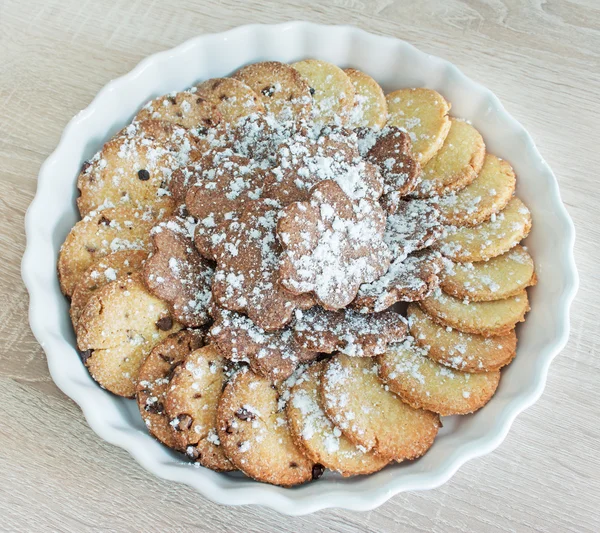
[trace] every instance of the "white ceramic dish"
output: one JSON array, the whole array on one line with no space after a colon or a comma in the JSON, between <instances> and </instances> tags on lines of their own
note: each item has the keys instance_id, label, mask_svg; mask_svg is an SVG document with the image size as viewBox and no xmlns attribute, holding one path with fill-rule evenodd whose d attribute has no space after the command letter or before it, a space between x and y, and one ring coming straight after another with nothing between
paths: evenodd
<instances>
[{"instance_id":1,"label":"white ceramic dish","mask_svg":"<svg viewBox=\"0 0 600 533\"><path fill-rule=\"evenodd\" d=\"M283 513L299 515L330 507L371 510L401 491L431 489L444 483L468 460L489 453L502 442L516 416L541 397L550 363L567 342L569 327L569 307L577 289L578 279L573 257L574 227L560 199L557 181L524 128L506 112L497 98L489 90L467 78L450 62L425 54L402 40L376 36L354 28L295 22L272 26L248 25L224 33L200 36L172 49L147 58L128 74L105 85L92 103L69 122L56 149L40 169L37 193L26 215L27 248L22 262L22 275L30 295L30 328L46 352L51 375L61 390L79 404L92 429L103 439L125 449L144 467L160 477L188 484L213 501L227 505L254 504L265 505ZM504 371L498 392L486 407L472 416L445 418L444 427L431 450L418 461L390 466L375 475L350 479L326 476L317 482L291 489L260 484L240 476L219 474L202 468L193 468L147 434L134 402L116 397L98 387L79 360L69 319L67 302L60 292L55 269L59 247L78 217L75 203L77 175L83 161L93 155L109 137L127 123L143 103L160 94L193 85L196 81L229 74L243 64L268 59L287 62L315 56L342 66L353 66L370 74L388 91L403 87L424 86L436 89L452 102L452 114L471 120L483 135L489 151L511 162L518 175L518 194L530 208L535 223L527 244L536 262L539 284L530 291L532 310L519 330L519 345L517 359Z\"/></svg>"}]
</instances>

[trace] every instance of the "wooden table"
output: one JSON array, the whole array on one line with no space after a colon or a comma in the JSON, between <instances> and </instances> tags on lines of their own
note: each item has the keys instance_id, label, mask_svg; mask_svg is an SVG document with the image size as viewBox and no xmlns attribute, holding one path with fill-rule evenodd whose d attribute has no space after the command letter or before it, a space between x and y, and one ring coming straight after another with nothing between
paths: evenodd
<instances>
[{"instance_id":1,"label":"wooden table","mask_svg":"<svg viewBox=\"0 0 600 533\"><path fill-rule=\"evenodd\" d=\"M600 363L600 198L598 179L600 124L600 7L595 0L566 1L496 0L439 2L334 0L329 2L271 1L195 1L127 2L64 0L0 1L0 295L0 530L6 531L247 531L549 531L600 531L600 396L598 387ZM88 427L78 407L58 390L49 376L43 351L30 333L27 321L28 297L20 277L20 261L25 244L23 216L35 192L38 168L56 145L66 122L89 102L107 81L129 71L141 58L205 32L216 32L249 22L271 23L296 19L356 25L373 32L404 38L427 52L443 56L495 92L513 115L529 130L558 177L565 202L577 226L576 257L581 276L581 290L573 308L571 342L551 367L546 393L538 403L518 418L505 442L495 453L468 463L445 486L433 491L398 495L375 511L364 513L332 510L300 518L284 518L271 511L254 507L232 508L216 506L188 488L157 479L138 466L127 453L100 440Z\"/></svg>"}]
</instances>

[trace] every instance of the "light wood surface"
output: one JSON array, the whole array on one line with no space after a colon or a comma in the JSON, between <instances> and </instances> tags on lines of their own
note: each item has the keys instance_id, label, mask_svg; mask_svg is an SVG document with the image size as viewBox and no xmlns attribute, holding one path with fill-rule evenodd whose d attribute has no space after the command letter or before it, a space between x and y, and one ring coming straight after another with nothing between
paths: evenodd
<instances>
[{"instance_id":1,"label":"light wood surface","mask_svg":"<svg viewBox=\"0 0 600 533\"><path fill-rule=\"evenodd\" d=\"M458 1L331 0L327 2L273 1L152 1L0 0L0 383L0 531L336 531L416 531L473 532L518 531L600 531L600 396L598 386L600 374L600 189L598 179L600 124L600 5L596 0ZM255 507L233 508L214 505L188 488L157 479L138 466L127 453L100 440L89 428L78 407L56 388L49 376L43 351L30 333L27 320L28 297L20 277L20 261L25 244L23 216L35 192L38 168L56 145L66 122L89 102L107 81L129 71L141 58L204 32L216 32L249 22L271 23L296 19L356 25L373 32L404 38L427 52L447 58L498 95L508 109L529 130L558 177L563 198L577 226L576 260L581 274L581 289L572 311L572 331L569 344L552 366L543 399L517 419L507 439L495 453L468 463L445 486L433 491L398 495L375 511L365 513L331 510L300 518L284 518L271 511Z\"/></svg>"}]
</instances>

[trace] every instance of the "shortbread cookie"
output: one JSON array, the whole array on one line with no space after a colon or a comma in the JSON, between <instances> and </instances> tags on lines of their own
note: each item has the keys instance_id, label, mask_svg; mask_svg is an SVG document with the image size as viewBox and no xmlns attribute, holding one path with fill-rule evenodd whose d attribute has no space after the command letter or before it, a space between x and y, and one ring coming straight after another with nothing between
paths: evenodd
<instances>
[{"instance_id":1,"label":"shortbread cookie","mask_svg":"<svg viewBox=\"0 0 600 533\"><path fill-rule=\"evenodd\" d=\"M247 316L224 309L219 309L214 306L212 312L215 320L210 331L212 341L216 344L223 356L234 361L247 362L254 372L275 382L287 379L300 363L311 361L317 357L317 350L311 350L296 342L292 331L289 327L271 332L267 332L258 326Z\"/></svg>"},{"instance_id":2,"label":"shortbread cookie","mask_svg":"<svg viewBox=\"0 0 600 533\"><path fill-rule=\"evenodd\" d=\"M298 344L309 351L325 353L340 352L350 356L371 357L384 352L388 344L398 342L404 338L407 330L405 320L400 314L390 311L373 314L362 314L352 310L328 311L316 306L308 310L296 312L296 319L293 326L294 336Z\"/></svg>"},{"instance_id":3,"label":"shortbread cookie","mask_svg":"<svg viewBox=\"0 0 600 533\"><path fill-rule=\"evenodd\" d=\"M426 409L444 416L467 414L478 410L488 402L496 391L500 378L500 371L473 374L452 370L427 357L427 350L408 341L389 346L385 354L378 356L380 376L393 392L397 394L402 400L417 409Z\"/></svg>"},{"instance_id":4,"label":"shortbread cookie","mask_svg":"<svg viewBox=\"0 0 600 533\"><path fill-rule=\"evenodd\" d=\"M309 86L313 101L312 118L316 124L333 124L339 126L346 125L350 119L355 100L355 90L353 84L343 70L331 63L314 59L308 59L291 64L306 81Z\"/></svg>"},{"instance_id":5,"label":"shortbread cookie","mask_svg":"<svg viewBox=\"0 0 600 533\"><path fill-rule=\"evenodd\" d=\"M447 235L439 241L440 250L446 257L459 262L469 262L486 261L492 258L503 254L515 246L528 235L531 228L531 215L527 207L515 196L508 204L505 209L485 222L473 227L461 227Z\"/></svg>"},{"instance_id":6,"label":"shortbread cookie","mask_svg":"<svg viewBox=\"0 0 600 533\"><path fill-rule=\"evenodd\" d=\"M429 296L419 302L422 309L440 323L464 332L487 336L504 335L514 328L517 323L524 321L525 314L530 310L526 291L525 290L507 299L484 302L471 302L455 298L446 294L440 290L436 290Z\"/></svg>"},{"instance_id":7,"label":"shortbread cookie","mask_svg":"<svg viewBox=\"0 0 600 533\"><path fill-rule=\"evenodd\" d=\"M435 155L423 168L421 179L414 192L417 197L428 197L447 194L464 188L475 180L482 168L485 156L485 146L482 136L470 123L453 118L451 122L451 127L443 145Z\"/></svg>"},{"instance_id":8,"label":"shortbread cookie","mask_svg":"<svg viewBox=\"0 0 600 533\"><path fill-rule=\"evenodd\" d=\"M189 91L175 92L160 96L149 102L141 109L134 119L134 122L151 119L155 119L181 126L188 129L207 128L213 127L221 121L221 116L215 103L206 99L198 97L194 89Z\"/></svg>"},{"instance_id":9,"label":"shortbread cookie","mask_svg":"<svg viewBox=\"0 0 600 533\"><path fill-rule=\"evenodd\" d=\"M348 77L353 85L355 90L355 96L354 105L351 111L347 126L354 129L359 128L371 128L377 130L383 128L387 120L387 104L383 90L373 78L364 72L352 68L348 68L343 71Z\"/></svg>"},{"instance_id":10,"label":"shortbread cookie","mask_svg":"<svg viewBox=\"0 0 600 533\"><path fill-rule=\"evenodd\" d=\"M296 443L303 448L308 456L316 463L340 473L345 477L349 476L370 474L383 468L389 461L385 458L356 446L342 434L341 430L332 424L323 411L319 390L320 383L324 362L319 362L308 367L292 387L286 409L289 422L289 426Z\"/></svg>"},{"instance_id":11,"label":"shortbread cookie","mask_svg":"<svg viewBox=\"0 0 600 533\"><path fill-rule=\"evenodd\" d=\"M513 170L509 163L490 154L486 154L483 166L477 178L469 185L461 190L442 197L438 201L442 221L447 224L461 226L473 226L481 223L500 211L508 204L515 190L516 178Z\"/></svg>"},{"instance_id":12,"label":"shortbread cookie","mask_svg":"<svg viewBox=\"0 0 600 533\"><path fill-rule=\"evenodd\" d=\"M296 308L310 308L314 302L310 296L293 294L278 284L280 258L282 250L275 233L276 226L280 210L280 204L273 200L261 199L246 205L238 220L220 226L222 236L214 249L217 264L212 287L214 301L220 306L227 309L246 313L255 324L268 331L280 329L290 321Z\"/></svg>"},{"instance_id":13,"label":"shortbread cookie","mask_svg":"<svg viewBox=\"0 0 600 533\"><path fill-rule=\"evenodd\" d=\"M283 211L277 225L277 234L285 249L279 270L281 286L295 294L311 293L324 308L332 310L347 306L355 297L361 284L371 282L386 272L390 262L390 253L382 238L385 228L385 215L377 202L365 198L353 203L334 181L326 180L317 185L313 190L310 201L291 204Z\"/></svg>"},{"instance_id":14,"label":"shortbread cookie","mask_svg":"<svg viewBox=\"0 0 600 533\"><path fill-rule=\"evenodd\" d=\"M312 477L313 463L295 443L290 432L284 408L280 403L278 390L267 380L244 368L237 372L230 380L224 390L218 407L217 420L218 436L226 454L233 464L247 475L259 481L284 486L291 486L309 481Z\"/></svg>"},{"instance_id":15,"label":"shortbread cookie","mask_svg":"<svg viewBox=\"0 0 600 533\"><path fill-rule=\"evenodd\" d=\"M425 165L438 151L442 147L450 128L449 110L451 106L439 93L431 89L423 88L413 88L394 91L386 96L388 111L388 125L400 127L408 133L412 142L413 151L421 165Z\"/></svg>"},{"instance_id":16,"label":"shortbread cookie","mask_svg":"<svg viewBox=\"0 0 600 533\"><path fill-rule=\"evenodd\" d=\"M402 401L381 382L378 376L378 366L372 359L350 357L338 354L328 361L323 372L320 390L323 408L328 417L344 434L352 442L374 452L385 459L399 461L420 457L431 447L441 424L438 415L428 411L413 408Z\"/></svg>"},{"instance_id":17,"label":"shortbread cookie","mask_svg":"<svg viewBox=\"0 0 600 533\"><path fill-rule=\"evenodd\" d=\"M225 455L216 431L217 417L217 406L228 377L225 360L212 345L207 345L188 354L182 364L178 365L173 372L164 402L164 410L174 431L174 438L179 448L184 450L188 456L207 468L218 471L230 471L235 469Z\"/></svg>"},{"instance_id":18,"label":"shortbread cookie","mask_svg":"<svg viewBox=\"0 0 600 533\"><path fill-rule=\"evenodd\" d=\"M464 372L486 372L498 370L512 361L516 353L517 337L514 329L503 335L488 337L466 333L439 324L430 317L416 304L409 304L408 309L408 320L411 334L417 343L428 350L428 356L439 363Z\"/></svg>"},{"instance_id":19,"label":"shortbread cookie","mask_svg":"<svg viewBox=\"0 0 600 533\"><path fill-rule=\"evenodd\" d=\"M62 292L67 296L71 296L76 285L93 262L111 253L126 250L149 250L151 246L150 239L150 230L153 225L152 217L148 214L125 207L120 207L92 213L74 225L60 249L58 264L58 272Z\"/></svg>"},{"instance_id":20,"label":"shortbread cookie","mask_svg":"<svg viewBox=\"0 0 600 533\"><path fill-rule=\"evenodd\" d=\"M515 295L527 287L536 284L536 279L533 260L527 251L521 246L518 245L504 254L485 261L472 263L453 263L447 260L447 265L441 279L441 287L446 293L461 299L467 298L472 301L486 301L503 299Z\"/></svg>"},{"instance_id":21,"label":"shortbread cookie","mask_svg":"<svg viewBox=\"0 0 600 533\"><path fill-rule=\"evenodd\" d=\"M179 445L169 419L165 411L164 403L173 372L177 366L183 362L186 356L204 344L204 330L183 330L170 336L154 347L139 369L136 396L140 413L151 435L164 444L171 448L184 452L185 448Z\"/></svg>"},{"instance_id":22,"label":"shortbread cookie","mask_svg":"<svg viewBox=\"0 0 600 533\"><path fill-rule=\"evenodd\" d=\"M108 283L115 280L130 276L139 271L148 255L147 251L137 250L125 250L112 253L95 261L83 274L74 289L71 298L70 316L75 328L80 315L92 295L99 289Z\"/></svg>"},{"instance_id":23,"label":"shortbread cookie","mask_svg":"<svg viewBox=\"0 0 600 533\"><path fill-rule=\"evenodd\" d=\"M248 65L235 72L232 77L246 84L259 95L267 112L273 115L279 120L298 120L311 118L312 100L309 86L299 72L290 66L276 61L267 61Z\"/></svg>"},{"instance_id":24,"label":"shortbread cookie","mask_svg":"<svg viewBox=\"0 0 600 533\"><path fill-rule=\"evenodd\" d=\"M221 121L235 124L240 118L255 114L261 114L265 112L265 108L258 94L247 85L239 80L232 78L214 78L197 85L195 96L208 102L212 105L216 107L221 116Z\"/></svg>"}]
</instances>

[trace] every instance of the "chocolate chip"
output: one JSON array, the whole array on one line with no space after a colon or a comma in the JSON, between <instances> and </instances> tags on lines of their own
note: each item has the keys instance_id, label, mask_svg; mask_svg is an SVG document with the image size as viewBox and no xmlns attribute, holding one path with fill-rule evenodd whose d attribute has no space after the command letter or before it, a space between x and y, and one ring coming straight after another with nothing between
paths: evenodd
<instances>
[{"instance_id":1,"label":"chocolate chip","mask_svg":"<svg viewBox=\"0 0 600 533\"><path fill-rule=\"evenodd\" d=\"M233 426L227 425L226 430L225 430L227 434L232 434L234 433L234 429L231 427Z\"/></svg>"},{"instance_id":2,"label":"chocolate chip","mask_svg":"<svg viewBox=\"0 0 600 533\"><path fill-rule=\"evenodd\" d=\"M177 117L181 118L183 117L183 113L181 112L177 112L176 115Z\"/></svg>"},{"instance_id":3,"label":"chocolate chip","mask_svg":"<svg viewBox=\"0 0 600 533\"><path fill-rule=\"evenodd\" d=\"M198 450L195 446L188 446L186 450L186 455L188 455L191 459L196 460L198 460L201 456L201 455Z\"/></svg>"},{"instance_id":4,"label":"chocolate chip","mask_svg":"<svg viewBox=\"0 0 600 533\"><path fill-rule=\"evenodd\" d=\"M191 416L187 414L183 414L179 416L178 417L178 422L176 428L177 430L182 431L188 430L191 426L193 422L193 420Z\"/></svg>"},{"instance_id":5,"label":"chocolate chip","mask_svg":"<svg viewBox=\"0 0 600 533\"><path fill-rule=\"evenodd\" d=\"M202 393L195 393L193 396L194 399L198 399L202 398Z\"/></svg>"},{"instance_id":6,"label":"chocolate chip","mask_svg":"<svg viewBox=\"0 0 600 533\"><path fill-rule=\"evenodd\" d=\"M93 351L90 349L83 351L79 351L79 355L83 363L86 363L89 358L90 357L91 357Z\"/></svg>"},{"instance_id":7,"label":"chocolate chip","mask_svg":"<svg viewBox=\"0 0 600 533\"><path fill-rule=\"evenodd\" d=\"M144 406L145 411L151 414L163 414L164 412L164 406L162 402L153 402L155 403L148 404Z\"/></svg>"},{"instance_id":8,"label":"chocolate chip","mask_svg":"<svg viewBox=\"0 0 600 533\"><path fill-rule=\"evenodd\" d=\"M104 225L108 226L111 222L112 221L103 215L99 220L98 223L100 225Z\"/></svg>"},{"instance_id":9,"label":"chocolate chip","mask_svg":"<svg viewBox=\"0 0 600 533\"><path fill-rule=\"evenodd\" d=\"M207 127L201 127L197 128L197 134L200 135L205 135L207 133L208 129Z\"/></svg>"},{"instance_id":10,"label":"chocolate chip","mask_svg":"<svg viewBox=\"0 0 600 533\"><path fill-rule=\"evenodd\" d=\"M313 95L315 94L315 89L313 87L309 87L310 94Z\"/></svg>"},{"instance_id":11,"label":"chocolate chip","mask_svg":"<svg viewBox=\"0 0 600 533\"><path fill-rule=\"evenodd\" d=\"M92 163L89 161L85 161L82 166L81 168L81 172L84 173L86 172L91 165Z\"/></svg>"},{"instance_id":12,"label":"chocolate chip","mask_svg":"<svg viewBox=\"0 0 600 533\"><path fill-rule=\"evenodd\" d=\"M295 462L290 462L290 467L293 468L298 468L298 464Z\"/></svg>"},{"instance_id":13,"label":"chocolate chip","mask_svg":"<svg viewBox=\"0 0 600 533\"><path fill-rule=\"evenodd\" d=\"M241 420L246 421L251 421L255 419L256 415L250 411L243 407L241 407L235 412L235 416Z\"/></svg>"},{"instance_id":14,"label":"chocolate chip","mask_svg":"<svg viewBox=\"0 0 600 533\"><path fill-rule=\"evenodd\" d=\"M173 326L173 319L168 315L166 316L161 318L157 321L155 325L159 330L166 331L170 330Z\"/></svg>"},{"instance_id":15,"label":"chocolate chip","mask_svg":"<svg viewBox=\"0 0 600 533\"><path fill-rule=\"evenodd\" d=\"M220 101L223 101L229 98L227 96L223 94L224 95L222 95L219 97Z\"/></svg>"},{"instance_id":16,"label":"chocolate chip","mask_svg":"<svg viewBox=\"0 0 600 533\"><path fill-rule=\"evenodd\" d=\"M173 96L168 96L167 99L171 104L175 105L177 102L175 97Z\"/></svg>"},{"instance_id":17,"label":"chocolate chip","mask_svg":"<svg viewBox=\"0 0 600 533\"><path fill-rule=\"evenodd\" d=\"M203 103L206 100L203 98L199 97L196 99L196 103L199 104Z\"/></svg>"},{"instance_id":18,"label":"chocolate chip","mask_svg":"<svg viewBox=\"0 0 600 533\"><path fill-rule=\"evenodd\" d=\"M323 474L325 470L324 466L318 463L312 466L312 479L315 480L320 478Z\"/></svg>"},{"instance_id":19,"label":"chocolate chip","mask_svg":"<svg viewBox=\"0 0 600 533\"><path fill-rule=\"evenodd\" d=\"M88 253L92 254L96 252L96 248L95 247L87 246L85 247L88 252Z\"/></svg>"},{"instance_id":20,"label":"chocolate chip","mask_svg":"<svg viewBox=\"0 0 600 533\"><path fill-rule=\"evenodd\" d=\"M143 181L145 181L149 180L150 176L150 174L146 169L142 169L138 171L138 178Z\"/></svg>"},{"instance_id":21,"label":"chocolate chip","mask_svg":"<svg viewBox=\"0 0 600 533\"><path fill-rule=\"evenodd\" d=\"M275 93L275 89L274 86L267 86L262 89L261 92L264 95L270 97Z\"/></svg>"}]
</instances>

